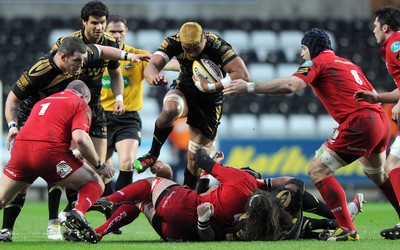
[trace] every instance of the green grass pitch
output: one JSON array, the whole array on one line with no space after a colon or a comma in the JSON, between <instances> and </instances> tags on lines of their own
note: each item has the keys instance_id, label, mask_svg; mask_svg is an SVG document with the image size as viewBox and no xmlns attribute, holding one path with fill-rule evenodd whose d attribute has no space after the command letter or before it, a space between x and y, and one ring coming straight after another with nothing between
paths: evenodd
<instances>
[{"instance_id":1,"label":"green grass pitch","mask_svg":"<svg viewBox=\"0 0 400 250\"><path fill-rule=\"evenodd\" d=\"M37 202L27 201L23 210L19 218L16 223L13 239L14 243L0 243L0 250L13 249L42 249L40 250L54 249L60 250L67 249L105 249L109 250L136 249L147 249L145 250L155 249L159 250L166 249L196 250L229 249L291 249L296 250L305 249L309 250L314 249L343 249L347 250L356 249L371 249L375 250L394 249L399 249L400 245L400 240L394 240L394 241L382 239L378 234L381 229L394 226L398 221L397 215L388 203L365 203L363 208L364 212L358 215L355 221L358 230L361 236L361 240L357 242L323 242L315 240L306 240L271 242L215 242L193 243L182 242L180 243L162 242L150 226L144 216L141 216L131 224L123 228L123 235L106 235L101 242L95 245L91 245L86 243L74 243L62 241L54 241L48 240L46 232L48 219L47 206L47 202ZM104 216L97 212L90 212L86 215L91 225L95 227L104 222ZM0 212L0 225L2 222L2 212ZM66 204L61 204L61 209Z\"/></svg>"}]
</instances>

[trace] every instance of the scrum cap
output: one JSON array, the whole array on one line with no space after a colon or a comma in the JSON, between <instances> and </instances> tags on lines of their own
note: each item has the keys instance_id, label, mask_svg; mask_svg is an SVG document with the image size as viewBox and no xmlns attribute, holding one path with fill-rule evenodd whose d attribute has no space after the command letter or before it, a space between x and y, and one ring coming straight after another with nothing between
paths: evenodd
<instances>
[{"instance_id":1,"label":"scrum cap","mask_svg":"<svg viewBox=\"0 0 400 250\"><path fill-rule=\"evenodd\" d=\"M309 50L311 59L315 57L321 52L328 49L332 49L330 39L327 33L320 29L314 28L309 31L307 31L301 41L301 44L306 46Z\"/></svg>"}]
</instances>

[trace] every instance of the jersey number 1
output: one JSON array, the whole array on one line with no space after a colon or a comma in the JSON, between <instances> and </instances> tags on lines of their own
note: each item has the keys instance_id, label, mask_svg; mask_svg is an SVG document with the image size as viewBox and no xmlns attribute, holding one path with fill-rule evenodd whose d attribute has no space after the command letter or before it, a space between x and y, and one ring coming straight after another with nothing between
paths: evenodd
<instances>
[{"instance_id":1,"label":"jersey number 1","mask_svg":"<svg viewBox=\"0 0 400 250\"><path fill-rule=\"evenodd\" d=\"M41 104L41 108L38 114L38 115L42 115L41 116L45 114L46 111L51 103L44 103L46 104Z\"/></svg>"}]
</instances>

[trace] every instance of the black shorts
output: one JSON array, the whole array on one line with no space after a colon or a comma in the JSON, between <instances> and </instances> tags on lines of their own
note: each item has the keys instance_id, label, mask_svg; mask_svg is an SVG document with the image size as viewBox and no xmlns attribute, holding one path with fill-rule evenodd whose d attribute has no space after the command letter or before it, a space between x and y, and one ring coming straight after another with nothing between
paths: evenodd
<instances>
[{"instance_id":1,"label":"black shorts","mask_svg":"<svg viewBox=\"0 0 400 250\"><path fill-rule=\"evenodd\" d=\"M107 125L104 110L100 103L97 103L92 106L90 106L92 113L92 121L89 133L90 136L97 138L103 139L107 139Z\"/></svg>"},{"instance_id":2,"label":"black shorts","mask_svg":"<svg viewBox=\"0 0 400 250\"><path fill-rule=\"evenodd\" d=\"M135 139L139 141L139 146L141 143L141 138L142 122L139 113L135 111L131 112L126 112L122 115L114 115L110 112L106 111L105 114L107 121L107 145L111 148L115 148L116 142L126 139Z\"/></svg>"},{"instance_id":3,"label":"black shorts","mask_svg":"<svg viewBox=\"0 0 400 250\"><path fill-rule=\"evenodd\" d=\"M224 98L222 93L218 93L212 94L199 92L198 90L194 90L190 87L181 85L177 85L176 88L180 90L184 95L186 99L188 109L187 122L188 125L197 129L200 130L203 135L211 140L215 138L217 133L217 129L219 125L223 109L223 102Z\"/></svg>"}]
</instances>

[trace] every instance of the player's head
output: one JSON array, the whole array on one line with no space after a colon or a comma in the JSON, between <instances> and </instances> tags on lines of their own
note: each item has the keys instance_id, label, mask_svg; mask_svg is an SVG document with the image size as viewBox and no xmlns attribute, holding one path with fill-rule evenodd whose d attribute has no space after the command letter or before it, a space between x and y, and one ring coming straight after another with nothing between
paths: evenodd
<instances>
[{"instance_id":1,"label":"player's head","mask_svg":"<svg viewBox=\"0 0 400 250\"><path fill-rule=\"evenodd\" d=\"M73 75L78 74L83 66L83 64L87 58L87 47L83 41L83 40L77 37L65 37L59 47L57 54L60 58L58 66L63 72L67 72Z\"/></svg>"},{"instance_id":2,"label":"player's head","mask_svg":"<svg viewBox=\"0 0 400 250\"><path fill-rule=\"evenodd\" d=\"M128 28L126 19L119 15L110 15L107 20L107 24L106 31L107 32L113 35L116 39L118 43L118 44L122 45L124 42L125 37L128 31Z\"/></svg>"},{"instance_id":3,"label":"player's head","mask_svg":"<svg viewBox=\"0 0 400 250\"><path fill-rule=\"evenodd\" d=\"M305 33L305 34L301 41L302 49L302 55L305 60L309 60L312 59L317 56L323 51L328 49L332 49L331 44L330 38L326 32L322 30L317 28L313 28ZM308 57L307 55L303 55L304 47L304 46L308 49L310 58L306 58Z\"/></svg>"},{"instance_id":4,"label":"player's head","mask_svg":"<svg viewBox=\"0 0 400 250\"><path fill-rule=\"evenodd\" d=\"M275 196L265 191L260 190L256 190L249 199L245 213L247 217L243 230L245 237L250 241L260 240L265 241L274 241L280 239L286 230L291 228L292 224L292 218L289 213L285 211L278 201Z\"/></svg>"},{"instance_id":5,"label":"player's head","mask_svg":"<svg viewBox=\"0 0 400 250\"><path fill-rule=\"evenodd\" d=\"M101 17L103 17L104 16L107 20L109 13L108 7L105 4L100 1L90 1L84 5L81 10L81 19L85 21L88 21L90 16Z\"/></svg>"},{"instance_id":6,"label":"player's head","mask_svg":"<svg viewBox=\"0 0 400 250\"><path fill-rule=\"evenodd\" d=\"M379 8L375 13L376 17L374 23L374 27L373 32L377 40L377 44L382 44L386 39L387 36L391 35L391 33L400 30L400 12L399 8L392 6L386 6Z\"/></svg>"},{"instance_id":7,"label":"player's head","mask_svg":"<svg viewBox=\"0 0 400 250\"><path fill-rule=\"evenodd\" d=\"M203 50L205 46L206 41L204 33L202 28L198 23L194 22L185 22L181 27L179 33L180 40L183 48L184 52L188 54L189 58L193 59L195 57L199 55Z\"/></svg>"},{"instance_id":8,"label":"player's head","mask_svg":"<svg viewBox=\"0 0 400 250\"><path fill-rule=\"evenodd\" d=\"M88 104L91 98L91 94L90 90L84 82L80 80L74 80L68 84L66 88L72 90L81 96L82 99Z\"/></svg>"},{"instance_id":9,"label":"player's head","mask_svg":"<svg viewBox=\"0 0 400 250\"><path fill-rule=\"evenodd\" d=\"M96 43L102 38L106 25L107 20L109 13L109 11L106 5L99 1L91 1L86 3L81 10L81 17L84 28L85 35L91 43Z\"/></svg>"}]
</instances>

